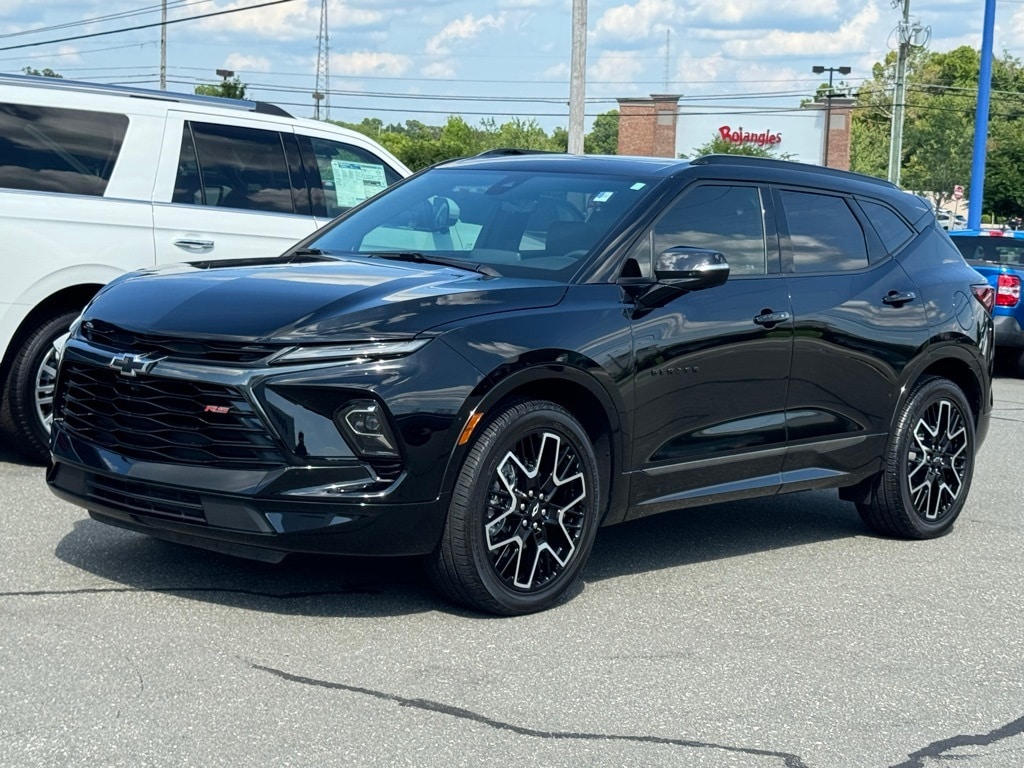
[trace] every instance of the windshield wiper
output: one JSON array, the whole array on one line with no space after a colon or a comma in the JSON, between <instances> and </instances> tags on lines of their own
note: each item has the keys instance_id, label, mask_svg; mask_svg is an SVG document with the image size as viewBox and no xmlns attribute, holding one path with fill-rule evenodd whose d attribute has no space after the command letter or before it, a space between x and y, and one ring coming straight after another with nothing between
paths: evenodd
<instances>
[{"instance_id":1,"label":"windshield wiper","mask_svg":"<svg viewBox=\"0 0 1024 768\"><path fill-rule=\"evenodd\" d=\"M453 267L469 271L474 271L489 277L501 277L501 273L486 264L474 264L455 258L413 251L381 251L379 252L364 252L357 255L409 262L433 264Z\"/></svg>"},{"instance_id":2,"label":"windshield wiper","mask_svg":"<svg viewBox=\"0 0 1024 768\"><path fill-rule=\"evenodd\" d=\"M285 261L290 262L298 260L305 260L312 256L316 260L327 259L332 258L328 252L314 247L307 247L298 249L287 254L283 258Z\"/></svg>"}]
</instances>

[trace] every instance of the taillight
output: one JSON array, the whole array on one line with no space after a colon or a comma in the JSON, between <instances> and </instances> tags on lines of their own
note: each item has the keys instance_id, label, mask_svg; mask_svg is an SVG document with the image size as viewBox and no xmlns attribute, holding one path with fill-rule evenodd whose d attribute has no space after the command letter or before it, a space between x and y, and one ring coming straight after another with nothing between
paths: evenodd
<instances>
[{"instance_id":1,"label":"taillight","mask_svg":"<svg viewBox=\"0 0 1024 768\"><path fill-rule=\"evenodd\" d=\"M996 301L996 305L1000 306L1013 307L1019 303L1021 291L1021 279L1016 274L999 274Z\"/></svg>"},{"instance_id":2,"label":"taillight","mask_svg":"<svg viewBox=\"0 0 1024 768\"><path fill-rule=\"evenodd\" d=\"M985 307L987 311L992 312L995 305L996 297L996 291L989 283L971 285L972 293L979 302Z\"/></svg>"}]
</instances>

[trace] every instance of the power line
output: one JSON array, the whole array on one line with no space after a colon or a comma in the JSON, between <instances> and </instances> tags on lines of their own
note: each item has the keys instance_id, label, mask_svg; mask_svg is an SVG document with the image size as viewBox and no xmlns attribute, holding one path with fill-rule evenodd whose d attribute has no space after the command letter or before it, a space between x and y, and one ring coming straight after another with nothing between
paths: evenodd
<instances>
[{"instance_id":1,"label":"power line","mask_svg":"<svg viewBox=\"0 0 1024 768\"><path fill-rule=\"evenodd\" d=\"M26 43L13 46L0 47L0 52L5 51L22 49L97 37L164 26L164 21L99 32L54 39L32 43ZM166 25L188 21L192 21L219 16L237 13L294 1L295 0L268 0L267 2L240 8L227 9L200 15L175 19L167 21Z\"/></svg>"},{"instance_id":2,"label":"power line","mask_svg":"<svg viewBox=\"0 0 1024 768\"><path fill-rule=\"evenodd\" d=\"M162 10L162 5L157 5L143 8L132 11L127 11L83 19L77 21L42 27L38 27L0 35L0 39L5 39L89 25L90 24L144 15ZM206 4L214 0L169 0L167 8L179 8L194 5Z\"/></svg>"}]
</instances>

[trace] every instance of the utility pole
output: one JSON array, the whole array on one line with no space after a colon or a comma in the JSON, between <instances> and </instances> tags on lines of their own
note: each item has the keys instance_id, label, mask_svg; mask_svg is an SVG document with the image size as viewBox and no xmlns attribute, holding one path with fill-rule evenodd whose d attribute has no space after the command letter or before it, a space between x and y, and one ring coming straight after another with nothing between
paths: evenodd
<instances>
[{"instance_id":1,"label":"utility pole","mask_svg":"<svg viewBox=\"0 0 1024 768\"><path fill-rule=\"evenodd\" d=\"M897 54L897 64L890 141L890 151L888 169L888 180L897 186L900 181L902 150L902 140L905 110L906 90L906 72L912 36L909 17L910 9L910 0L894 0L894 6L902 2L903 12L902 19L898 29L899 44Z\"/></svg>"},{"instance_id":2,"label":"utility pole","mask_svg":"<svg viewBox=\"0 0 1024 768\"><path fill-rule=\"evenodd\" d=\"M587 0L573 0L572 9L572 39L568 142L568 153L573 154L584 154L584 124L587 12Z\"/></svg>"},{"instance_id":3,"label":"utility pole","mask_svg":"<svg viewBox=\"0 0 1024 768\"><path fill-rule=\"evenodd\" d=\"M167 20L167 0L162 0L161 11L161 47L160 70L160 90L166 90L166 62L167 34L166 30Z\"/></svg>"},{"instance_id":4,"label":"utility pole","mask_svg":"<svg viewBox=\"0 0 1024 768\"><path fill-rule=\"evenodd\" d=\"M976 112L971 178L970 196L967 227L971 229L980 229L984 190L990 99L996 0L986 0L985 5L979 80L979 88Z\"/></svg>"}]
</instances>

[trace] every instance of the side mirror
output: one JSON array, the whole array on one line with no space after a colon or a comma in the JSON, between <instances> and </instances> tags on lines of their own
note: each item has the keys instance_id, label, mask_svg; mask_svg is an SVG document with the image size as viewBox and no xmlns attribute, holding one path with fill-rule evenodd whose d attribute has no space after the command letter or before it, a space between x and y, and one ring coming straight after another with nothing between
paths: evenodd
<instances>
[{"instance_id":1,"label":"side mirror","mask_svg":"<svg viewBox=\"0 0 1024 768\"><path fill-rule=\"evenodd\" d=\"M662 306L678 296L688 292L716 287L725 283L730 273L730 268L723 254L711 250L682 246L677 246L665 250L657 256L654 270L656 282L639 298L639 304L647 308Z\"/></svg>"},{"instance_id":2,"label":"side mirror","mask_svg":"<svg viewBox=\"0 0 1024 768\"><path fill-rule=\"evenodd\" d=\"M710 250L680 246L665 250L657 256L655 267L655 277L658 282L677 287L690 291L715 287L724 283L729 276L730 268L723 254Z\"/></svg>"},{"instance_id":3,"label":"side mirror","mask_svg":"<svg viewBox=\"0 0 1024 768\"><path fill-rule=\"evenodd\" d=\"M451 226L458 222L460 214L460 210L457 204L449 198L441 196L436 196L431 200L432 231L440 233L447 234Z\"/></svg>"}]
</instances>

